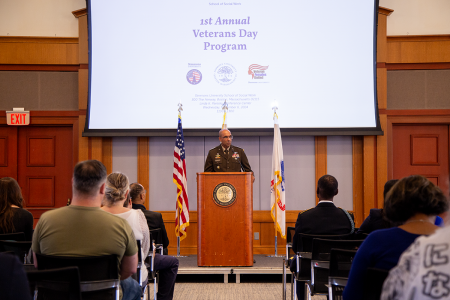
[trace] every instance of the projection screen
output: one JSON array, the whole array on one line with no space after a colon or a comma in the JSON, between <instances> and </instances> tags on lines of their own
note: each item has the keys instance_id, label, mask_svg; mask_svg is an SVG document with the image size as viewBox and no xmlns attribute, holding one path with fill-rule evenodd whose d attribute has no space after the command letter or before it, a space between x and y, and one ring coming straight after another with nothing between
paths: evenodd
<instances>
[{"instance_id":1,"label":"projection screen","mask_svg":"<svg viewBox=\"0 0 450 300\"><path fill-rule=\"evenodd\" d=\"M371 135L382 134L378 119L376 85L376 42L378 1L344 0L340 1L322 0L311 1L297 0L276 1L258 0L243 0L235 2L211 1L99 0L88 0L89 56L89 85L88 108L84 136L159 135L172 135L177 126L178 103L183 104L182 119L185 135L215 135L222 124L224 102L228 104L227 124L229 128L242 134L264 135L273 133L273 107L277 106L280 126L284 134L301 134L330 135L334 134Z\"/></svg>"}]
</instances>

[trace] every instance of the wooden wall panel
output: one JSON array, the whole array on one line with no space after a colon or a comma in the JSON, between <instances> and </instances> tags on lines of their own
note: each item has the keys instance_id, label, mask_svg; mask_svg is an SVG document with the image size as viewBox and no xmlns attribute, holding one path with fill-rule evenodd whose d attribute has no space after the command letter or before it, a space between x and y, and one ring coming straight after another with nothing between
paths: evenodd
<instances>
[{"instance_id":1,"label":"wooden wall panel","mask_svg":"<svg viewBox=\"0 0 450 300\"><path fill-rule=\"evenodd\" d=\"M137 164L138 170L138 181L145 189L145 190L149 191L149 172L150 174L149 165L149 155L150 157L149 148L149 137L138 137L138 166ZM149 194L147 191L146 195L145 204L144 204L149 210Z\"/></svg>"},{"instance_id":2,"label":"wooden wall panel","mask_svg":"<svg viewBox=\"0 0 450 300\"><path fill-rule=\"evenodd\" d=\"M79 139L78 154L78 161L84 161L89 159L89 138L85 137L82 137L82 132L83 132L86 119L86 115L80 115L79 118L79 122L78 135Z\"/></svg>"},{"instance_id":3,"label":"wooden wall panel","mask_svg":"<svg viewBox=\"0 0 450 300\"><path fill-rule=\"evenodd\" d=\"M316 136L315 139L315 178L316 176L315 181L316 186L315 187L315 192L317 189L317 183L319 178L327 174L327 137L325 136ZM318 203L318 199L316 195L312 195L314 196L316 200L316 204Z\"/></svg>"},{"instance_id":4,"label":"wooden wall panel","mask_svg":"<svg viewBox=\"0 0 450 300\"><path fill-rule=\"evenodd\" d=\"M384 208L384 196L383 198L384 185L388 179L388 158L387 160L388 154L388 136L387 123L387 115L383 114L380 114L380 119L381 127L384 131L384 135L376 137L377 141L376 143L377 149L376 156L377 154L377 163L376 167L377 177L377 208Z\"/></svg>"},{"instance_id":5,"label":"wooden wall panel","mask_svg":"<svg viewBox=\"0 0 450 300\"><path fill-rule=\"evenodd\" d=\"M387 63L423 63L450 62L450 35L436 35L434 36L392 36L387 38Z\"/></svg>"},{"instance_id":6,"label":"wooden wall panel","mask_svg":"<svg viewBox=\"0 0 450 300\"><path fill-rule=\"evenodd\" d=\"M102 137L90 137L91 145L91 158L89 159L95 159L97 160L102 161L103 155L103 150Z\"/></svg>"},{"instance_id":7,"label":"wooden wall panel","mask_svg":"<svg viewBox=\"0 0 450 300\"><path fill-rule=\"evenodd\" d=\"M376 195L376 136L364 136L363 141L363 156L364 154L363 163L363 168L364 196L364 219L368 216L371 208L376 208L376 201L375 203Z\"/></svg>"},{"instance_id":8,"label":"wooden wall panel","mask_svg":"<svg viewBox=\"0 0 450 300\"><path fill-rule=\"evenodd\" d=\"M105 166L107 170L107 172L109 175L112 171L112 138L110 137L103 137L102 140L102 162Z\"/></svg>"},{"instance_id":9,"label":"wooden wall panel","mask_svg":"<svg viewBox=\"0 0 450 300\"><path fill-rule=\"evenodd\" d=\"M78 38L63 38L41 37L0 37L0 64L45 64L68 65L74 65L78 64Z\"/></svg>"},{"instance_id":10,"label":"wooden wall panel","mask_svg":"<svg viewBox=\"0 0 450 300\"><path fill-rule=\"evenodd\" d=\"M78 108L81 110L87 110L88 96L88 73L89 75L88 69L79 69L78 72Z\"/></svg>"},{"instance_id":11,"label":"wooden wall panel","mask_svg":"<svg viewBox=\"0 0 450 300\"><path fill-rule=\"evenodd\" d=\"M377 68L377 88L378 108L381 109L386 109L387 107L387 69L385 68Z\"/></svg>"},{"instance_id":12,"label":"wooden wall panel","mask_svg":"<svg viewBox=\"0 0 450 300\"><path fill-rule=\"evenodd\" d=\"M364 218L364 193L363 170L364 163L363 146L363 137L357 136L352 137L352 144L353 174L353 208L355 215L355 226L360 227Z\"/></svg>"}]
</instances>

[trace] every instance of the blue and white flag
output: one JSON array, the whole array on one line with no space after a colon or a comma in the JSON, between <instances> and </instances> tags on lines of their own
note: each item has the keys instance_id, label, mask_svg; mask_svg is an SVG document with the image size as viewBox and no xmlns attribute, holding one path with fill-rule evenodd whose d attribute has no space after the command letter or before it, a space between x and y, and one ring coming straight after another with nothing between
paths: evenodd
<instances>
[{"instance_id":1,"label":"blue and white flag","mask_svg":"<svg viewBox=\"0 0 450 300\"><path fill-rule=\"evenodd\" d=\"M274 139L272 161L271 186L271 212L272 218L276 223L277 231L279 231L282 238L286 239L286 230L285 207L285 182L284 165L281 135L276 112L274 114Z\"/></svg>"}]
</instances>

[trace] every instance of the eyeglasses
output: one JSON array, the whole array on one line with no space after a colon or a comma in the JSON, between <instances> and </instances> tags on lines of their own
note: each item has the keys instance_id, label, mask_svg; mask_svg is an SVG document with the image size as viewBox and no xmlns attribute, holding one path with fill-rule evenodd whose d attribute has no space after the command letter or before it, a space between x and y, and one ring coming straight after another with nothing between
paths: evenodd
<instances>
[{"instance_id":1,"label":"eyeglasses","mask_svg":"<svg viewBox=\"0 0 450 300\"><path fill-rule=\"evenodd\" d=\"M226 139L233 139L233 136L231 135L229 136L224 136L221 138Z\"/></svg>"}]
</instances>

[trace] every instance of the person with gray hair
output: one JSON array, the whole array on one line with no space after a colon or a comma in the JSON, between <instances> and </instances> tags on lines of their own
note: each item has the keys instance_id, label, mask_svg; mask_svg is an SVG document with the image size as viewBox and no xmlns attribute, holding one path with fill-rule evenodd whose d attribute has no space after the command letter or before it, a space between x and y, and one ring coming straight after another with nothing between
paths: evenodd
<instances>
[{"instance_id":1,"label":"person with gray hair","mask_svg":"<svg viewBox=\"0 0 450 300\"><path fill-rule=\"evenodd\" d=\"M138 259L137 252L137 244L132 229L126 220L103 211L100 206L106 191L106 167L98 160L89 160L78 163L74 169L72 182L73 186L73 197L71 205L45 212L41 217L35 228L32 241L32 249L34 253L57 256L95 256L112 254L117 255L119 274L121 281L121 300L140 300L141 290L138 283L129 276L136 272ZM34 254L34 262L37 269L39 263Z\"/></svg>"}]
</instances>

